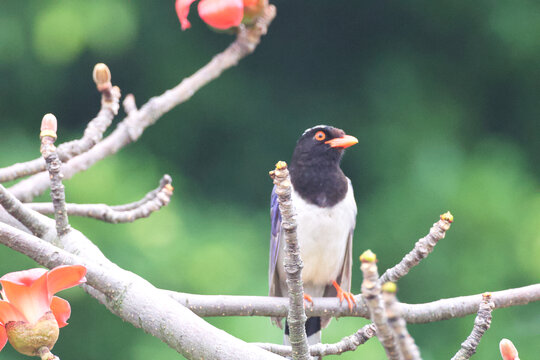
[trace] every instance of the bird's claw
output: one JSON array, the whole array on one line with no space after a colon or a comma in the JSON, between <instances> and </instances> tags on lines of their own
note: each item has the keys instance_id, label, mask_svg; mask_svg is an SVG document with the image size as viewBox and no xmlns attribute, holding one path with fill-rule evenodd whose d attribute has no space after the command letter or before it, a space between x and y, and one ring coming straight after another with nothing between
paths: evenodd
<instances>
[{"instance_id":1,"label":"bird's claw","mask_svg":"<svg viewBox=\"0 0 540 360\"><path fill-rule=\"evenodd\" d=\"M337 295L336 295L340 301L340 305L345 299L347 301L350 312L351 311L353 310L354 306L356 306L356 302L354 298L354 296L351 292L347 292L342 289L336 281L333 281L333 285L336 289L337 293Z\"/></svg>"},{"instance_id":2,"label":"bird's claw","mask_svg":"<svg viewBox=\"0 0 540 360\"><path fill-rule=\"evenodd\" d=\"M304 307L306 306L306 302L311 303L311 306L313 306L313 300L311 296L305 293L303 294L304 302Z\"/></svg>"}]
</instances>

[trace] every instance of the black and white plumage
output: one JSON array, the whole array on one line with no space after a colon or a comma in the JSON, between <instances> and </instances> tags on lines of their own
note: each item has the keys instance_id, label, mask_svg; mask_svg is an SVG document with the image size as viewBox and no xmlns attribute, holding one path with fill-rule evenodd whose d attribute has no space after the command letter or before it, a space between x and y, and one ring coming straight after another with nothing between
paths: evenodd
<instances>
[{"instance_id":1,"label":"black and white plumage","mask_svg":"<svg viewBox=\"0 0 540 360\"><path fill-rule=\"evenodd\" d=\"M297 142L289 167L292 186L292 199L297 215L297 237L304 266L302 273L304 292L314 297L327 297L336 296L337 292L332 284L335 280L345 292L350 292L352 263L352 242L357 210L351 182L344 174L340 167L340 162L345 148L357 143L357 139L346 134L341 130L330 126L320 125L306 130ZM273 189L271 199L271 213L272 225L270 245L269 288L269 296L288 296L284 266L285 247L282 241L283 235L277 197ZM306 330L310 344L320 342L320 330L329 323L330 318L313 317L306 322ZM281 327L281 318L272 320ZM285 341L288 341L288 328L286 324Z\"/></svg>"}]
</instances>

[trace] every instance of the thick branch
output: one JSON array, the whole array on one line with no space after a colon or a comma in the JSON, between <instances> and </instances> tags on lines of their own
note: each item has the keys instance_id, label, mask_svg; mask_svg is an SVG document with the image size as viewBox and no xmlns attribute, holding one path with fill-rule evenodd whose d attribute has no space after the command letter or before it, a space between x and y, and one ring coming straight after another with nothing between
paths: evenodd
<instances>
[{"instance_id":1,"label":"thick branch","mask_svg":"<svg viewBox=\"0 0 540 360\"><path fill-rule=\"evenodd\" d=\"M480 304L477 316L475 319L473 329L471 333L461 345L461 348L451 360L467 360L476 353L476 350L483 335L490 327L492 317L491 313L494 305L491 301L491 293L485 293L482 298L482 302Z\"/></svg>"},{"instance_id":2,"label":"thick branch","mask_svg":"<svg viewBox=\"0 0 540 360\"><path fill-rule=\"evenodd\" d=\"M438 241L444 238L447 231L453 221L453 216L448 212L441 215L440 220L433 225L428 235L417 241L413 250L406 255L401 261L401 262L386 271L380 278L379 282L382 284L388 282L397 282L400 278L404 276L423 259L429 255L433 250Z\"/></svg>"},{"instance_id":3,"label":"thick branch","mask_svg":"<svg viewBox=\"0 0 540 360\"><path fill-rule=\"evenodd\" d=\"M161 290L177 301L184 305L198 315L204 317L229 316L246 316L285 317L288 312L288 299L277 297L254 296L214 295L203 295L183 293L166 290ZM476 313L481 300L481 294L437 300L433 302L418 304L412 304L400 303L403 318L409 323L428 323L462 317ZM369 318L369 312L362 296L356 296L357 306L351 311L345 306L341 306L338 298L313 298L313 305L305 308L306 316L359 317ZM495 309L528 304L532 302L540 301L540 284L535 284L518 288L492 292L492 299L495 305Z\"/></svg>"},{"instance_id":4,"label":"thick branch","mask_svg":"<svg viewBox=\"0 0 540 360\"><path fill-rule=\"evenodd\" d=\"M123 319L162 340L189 359L282 359L281 357L244 342L210 325L143 279L132 273L124 270L111 263L100 266L93 262L60 249L38 238L4 224L0 223L0 242L9 247L30 257L42 265L50 268L61 265L78 264L84 265L88 271L86 276L88 285L99 291L100 297L109 310Z\"/></svg>"},{"instance_id":5,"label":"thick branch","mask_svg":"<svg viewBox=\"0 0 540 360\"><path fill-rule=\"evenodd\" d=\"M71 178L74 174L86 170L95 163L110 155L114 154L130 143L137 140L148 126L152 125L164 114L181 103L186 101L202 87L219 76L226 70L235 65L243 58L253 52L260 41L261 36L265 34L268 26L275 16L276 10L274 6L269 5L262 17L258 19L256 24L247 28L241 28L236 40L225 50L216 56L206 65L191 76L183 80L180 84L160 95L152 98L138 110L130 112L128 116L122 121L112 133L88 151L72 159L61 168L66 179ZM47 174L40 173L18 183L9 189L15 196L25 202L31 202L33 198L42 194L49 187Z\"/></svg>"},{"instance_id":6,"label":"thick branch","mask_svg":"<svg viewBox=\"0 0 540 360\"><path fill-rule=\"evenodd\" d=\"M159 210L162 207L168 204L173 193L173 188L171 185L171 179L169 175L165 175L161 180L158 188L150 192L142 199L136 202L118 206L111 206L104 204L66 204L67 213L71 216L76 216L89 217L112 223L121 223L132 222L140 218L147 217L152 213ZM23 205L42 214L50 214L54 213L54 208L52 203L31 203Z\"/></svg>"},{"instance_id":7,"label":"thick branch","mask_svg":"<svg viewBox=\"0 0 540 360\"><path fill-rule=\"evenodd\" d=\"M275 192L278 197L279 208L281 216L281 227L283 228L284 240L286 247L286 251L284 259L284 266L286 274L286 282L288 287L289 303L289 310L287 320L289 328L289 340L291 344L292 352L292 358L295 360L310 360L309 349L305 327L305 323L307 319L304 308L302 273L303 264L300 254L296 231L297 227L295 216L296 215L293 203L291 197L292 188L286 162L279 161L276 165L276 169L271 173L275 186Z\"/></svg>"},{"instance_id":8,"label":"thick branch","mask_svg":"<svg viewBox=\"0 0 540 360\"><path fill-rule=\"evenodd\" d=\"M332 344L317 344L309 347L310 355L320 357L331 355L339 355L348 351L354 351L359 346L363 344L377 333L375 325L371 323L358 330L355 334L345 337L339 342ZM253 343L256 345L264 349L282 356L291 356L292 352L292 348L289 346L266 343Z\"/></svg>"}]
</instances>

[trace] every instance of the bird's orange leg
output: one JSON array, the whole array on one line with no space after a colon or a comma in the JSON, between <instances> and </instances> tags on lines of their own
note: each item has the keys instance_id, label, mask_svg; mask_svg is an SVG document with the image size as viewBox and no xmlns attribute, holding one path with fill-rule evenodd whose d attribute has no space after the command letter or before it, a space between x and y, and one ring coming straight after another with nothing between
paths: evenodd
<instances>
[{"instance_id":1,"label":"bird's orange leg","mask_svg":"<svg viewBox=\"0 0 540 360\"><path fill-rule=\"evenodd\" d=\"M303 297L305 302L307 302L311 303L311 306L313 306L313 300L311 296L305 293L304 292ZM305 303L304 304L305 306Z\"/></svg>"},{"instance_id":2,"label":"bird's orange leg","mask_svg":"<svg viewBox=\"0 0 540 360\"><path fill-rule=\"evenodd\" d=\"M349 309L352 311L353 307L357 304L352 293L350 292L343 291L342 289L336 281L333 281L333 286L336 288L337 294L336 296L340 299L340 305L344 299L347 301Z\"/></svg>"}]
</instances>

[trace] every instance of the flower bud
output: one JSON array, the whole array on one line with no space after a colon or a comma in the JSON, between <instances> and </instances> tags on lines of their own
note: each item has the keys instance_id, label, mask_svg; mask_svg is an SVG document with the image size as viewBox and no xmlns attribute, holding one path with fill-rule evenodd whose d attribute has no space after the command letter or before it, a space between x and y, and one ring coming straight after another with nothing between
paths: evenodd
<instances>
[{"instance_id":1,"label":"flower bud","mask_svg":"<svg viewBox=\"0 0 540 360\"><path fill-rule=\"evenodd\" d=\"M111 74L109 68L103 63L99 63L94 66L93 72L93 79L96 84L97 89L101 92L107 90L108 90L112 87L111 80Z\"/></svg>"},{"instance_id":2,"label":"flower bud","mask_svg":"<svg viewBox=\"0 0 540 360\"><path fill-rule=\"evenodd\" d=\"M49 113L42 118L41 127L40 137L48 136L52 137L56 139L57 135L57 120L56 118L53 114Z\"/></svg>"},{"instance_id":3,"label":"flower bud","mask_svg":"<svg viewBox=\"0 0 540 360\"><path fill-rule=\"evenodd\" d=\"M277 170L283 170L287 168L287 163L284 161L278 161L275 166Z\"/></svg>"},{"instance_id":4,"label":"flower bud","mask_svg":"<svg viewBox=\"0 0 540 360\"><path fill-rule=\"evenodd\" d=\"M445 213L440 215L440 219L447 222L452 223L454 218L450 211L448 211Z\"/></svg>"},{"instance_id":5,"label":"flower bud","mask_svg":"<svg viewBox=\"0 0 540 360\"><path fill-rule=\"evenodd\" d=\"M33 356L38 356L38 350L43 347L50 349L52 349L58 339L59 333L59 326L52 312L49 311L39 319L36 323L32 324L22 321L10 321L5 326L8 339L13 348L24 355Z\"/></svg>"},{"instance_id":6,"label":"flower bud","mask_svg":"<svg viewBox=\"0 0 540 360\"><path fill-rule=\"evenodd\" d=\"M376 262L377 260L376 255L370 250L366 250L359 258L361 262Z\"/></svg>"},{"instance_id":7,"label":"flower bud","mask_svg":"<svg viewBox=\"0 0 540 360\"><path fill-rule=\"evenodd\" d=\"M268 0L243 0L244 6L244 14L243 23L249 24L253 23L255 19L261 15L268 4Z\"/></svg>"},{"instance_id":8,"label":"flower bud","mask_svg":"<svg viewBox=\"0 0 540 360\"><path fill-rule=\"evenodd\" d=\"M221 30L225 30L240 25L244 14L244 5L243 0L201 0L198 5L198 9L199 15L203 21L212 27Z\"/></svg>"},{"instance_id":9,"label":"flower bud","mask_svg":"<svg viewBox=\"0 0 540 360\"><path fill-rule=\"evenodd\" d=\"M392 293L396 293L397 291L397 287L395 283L393 282L385 282L382 286L382 290L383 292Z\"/></svg>"},{"instance_id":10,"label":"flower bud","mask_svg":"<svg viewBox=\"0 0 540 360\"><path fill-rule=\"evenodd\" d=\"M103 63L99 63L97 64L96 64L93 70L93 79L96 84L97 85L104 84L111 81L111 74L109 68Z\"/></svg>"},{"instance_id":11,"label":"flower bud","mask_svg":"<svg viewBox=\"0 0 540 360\"><path fill-rule=\"evenodd\" d=\"M504 360L519 360L518 353L517 349L511 341L507 339L502 339L499 344L501 355L503 359Z\"/></svg>"}]
</instances>

